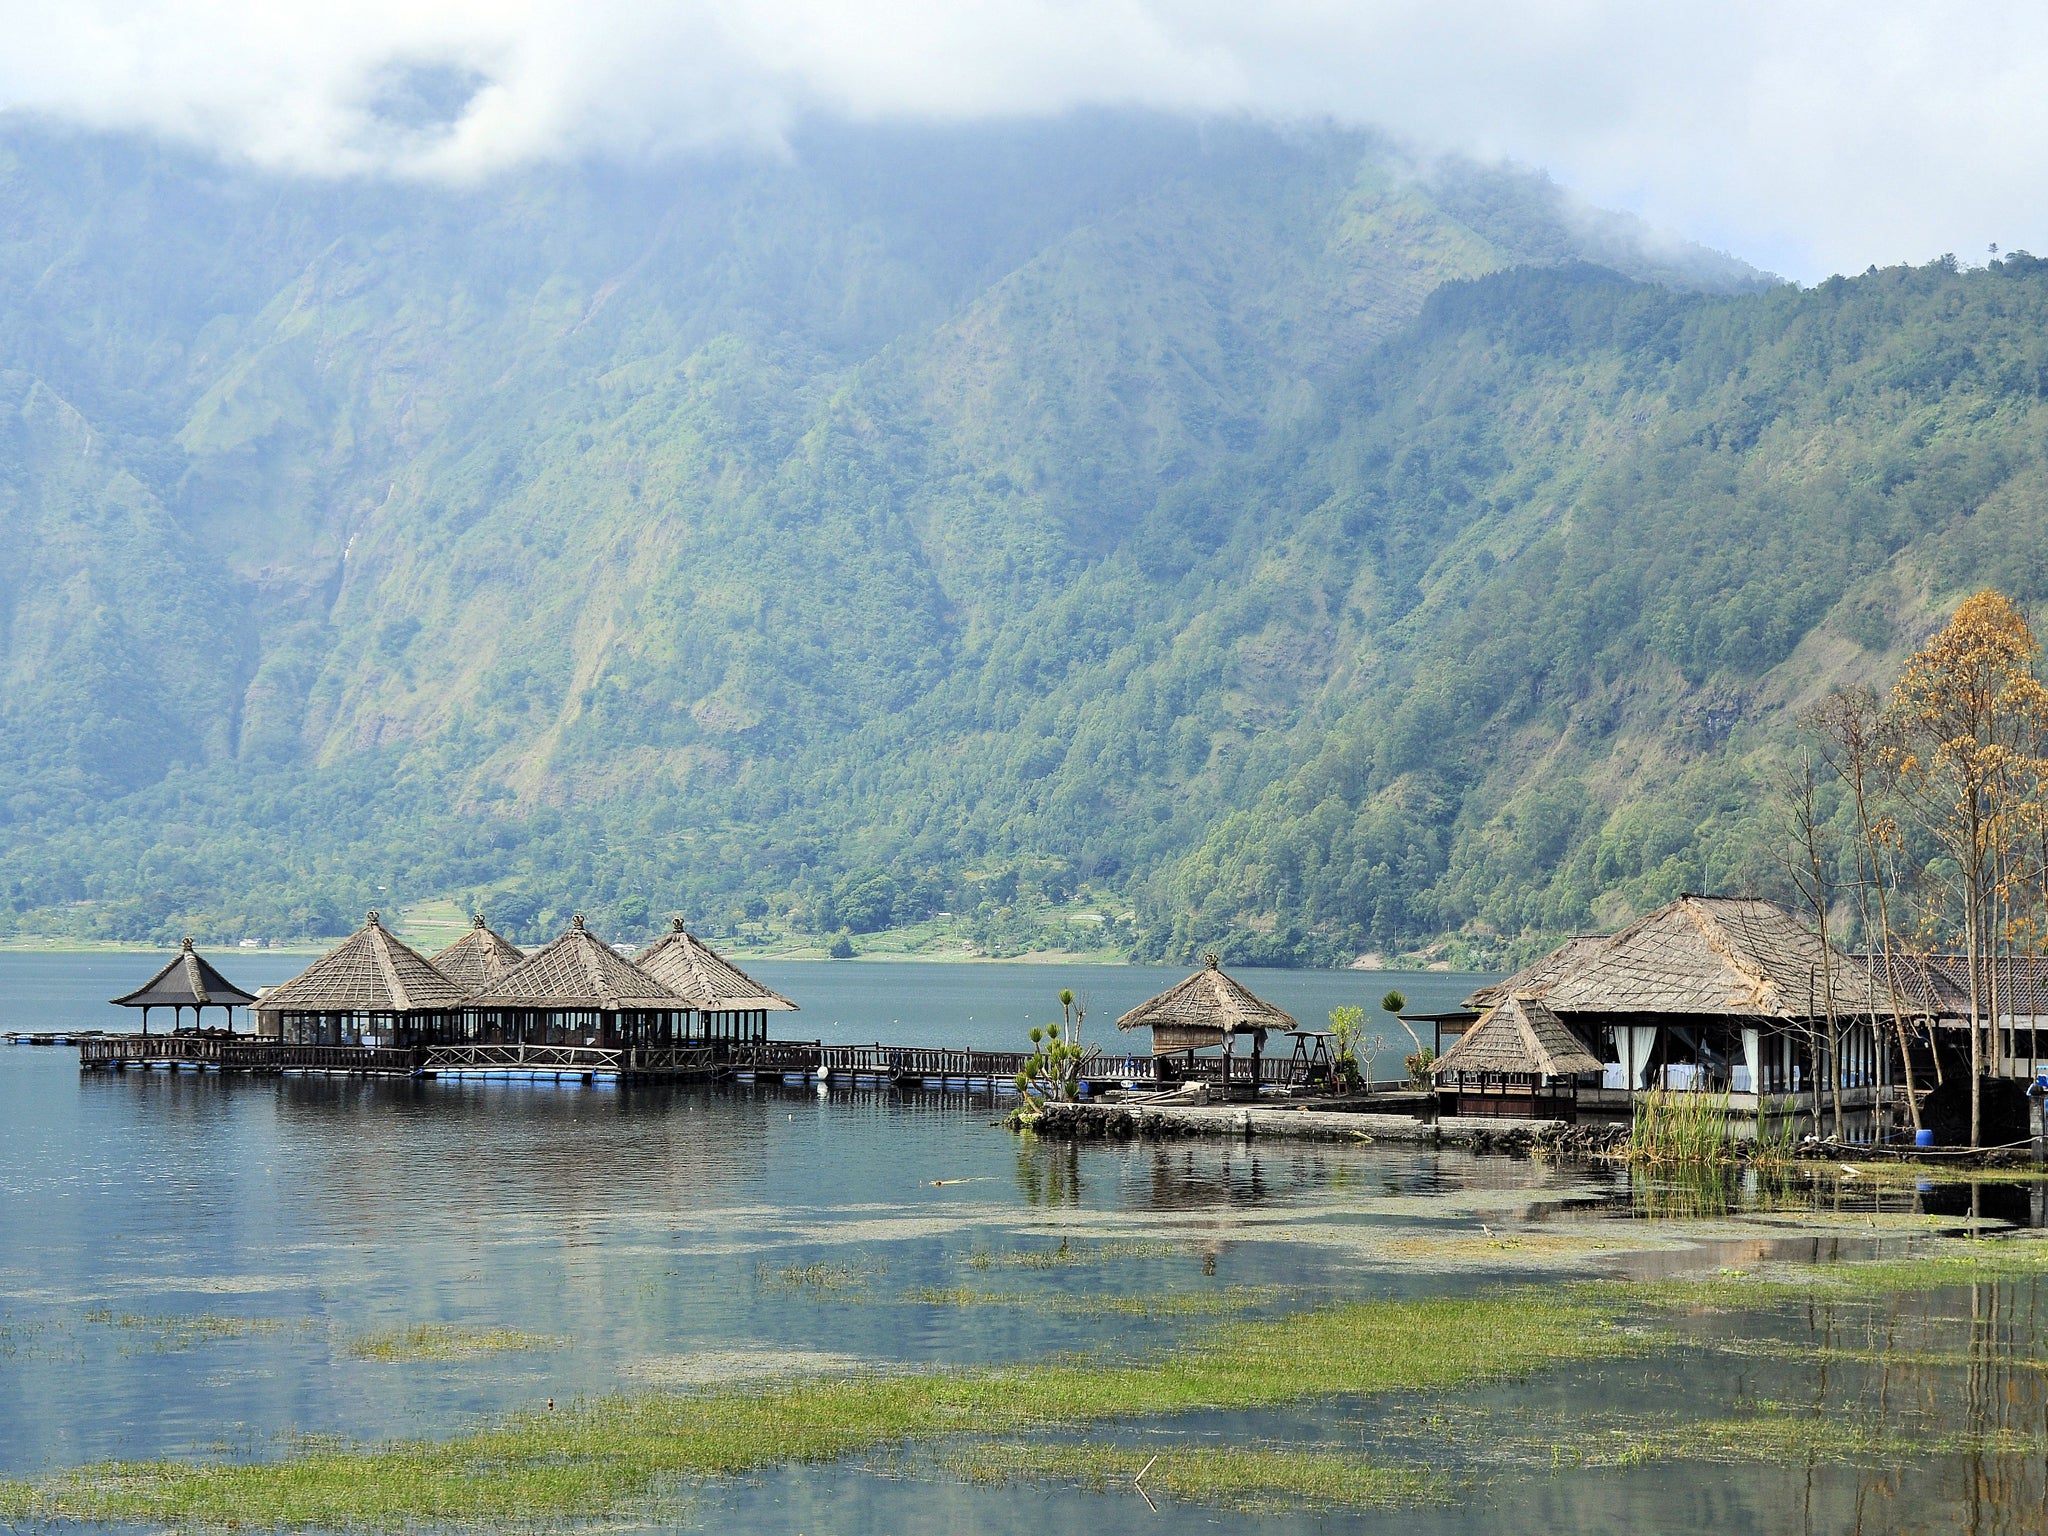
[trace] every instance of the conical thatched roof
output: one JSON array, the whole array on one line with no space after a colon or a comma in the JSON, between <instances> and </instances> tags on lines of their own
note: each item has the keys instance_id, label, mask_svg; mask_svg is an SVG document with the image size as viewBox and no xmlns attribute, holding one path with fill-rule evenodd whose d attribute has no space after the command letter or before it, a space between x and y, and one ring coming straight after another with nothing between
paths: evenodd
<instances>
[{"instance_id":1,"label":"conical thatched roof","mask_svg":"<svg viewBox=\"0 0 2048 1536\"><path fill-rule=\"evenodd\" d=\"M1117 1022L1119 1029L1142 1028L1213 1031L1218 1035L1240 1029L1292 1030L1296 1020L1256 996L1221 969L1214 953L1210 953L1204 968L1166 991L1122 1015Z\"/></svg>"},{"instance_id":2,"label":"conical thatched roof","mask_svg":"<svg viewBox=\"0 0 2048 1536\"><path fill-rule=\"evenodd\" d=\"M1553 1011L1531 996L1512 996L1491 1009L1431 1066L1434 1073L1505 1073L1558 1077L1601 1071L1603 1066Z\"/></svg>"},{"instance_id":3,"label":"conical thatched roof","mask_svg":"<svg viewBox=\"0 0 2048 1536\"><path fill-rule=\"evenodd\" d=\"M1786 908L1762 899L1684 895L1606 939L1576 939L1509 981L1473 994L1473 1004L1483 1006L1490 993L1536 996L1554 1013L1723 1015L1788 1020L1815 1018L1826 1014L1827 973L1831 973L1837 1010L1889 1012L1889 999L1875 973L1838 949L1825 955L1819 937Z\"/></svg>"},{"instance_id":4,"label":"conical thatched roof","mask_svg":"<svg viewBox=\"0 0 2048 1536\"><path fill-rule=\"evenodd\" d=\"M155 975L136 990L111 1000L116 1005L132 1007L223 1007L246 1006L255 1002L255 997L229 983L210 963L196 953L192 939L187 937L179 953Z\"/></svg>"},{"instance_id":5,"label":"conical thatched roof","mask_svg":"<svg viewBox=\"0 0 2048 1536\"><path fill-rule=\"evenodd\" d=\"M672 929L636 958L635 964L703 1012L798 1011L798 1005L754 980L689 932L680 918L673 920Z\"/></svg>"},{"instance_id":6,"label":"conical thatched roof","mask_svg":"<svg viewBox=\"0 0 2048 1536\"><path fill-rule=\"evenodd\" d=\"M521 964L527 958L522 951L488 927L483 915L474 915L471 931L432 957L430 962L468 995L479 993Z\"/></svg>"},{"instance_id":7,"label":"conical thatched roof","mask_svg":"<svg viewBox=\"0 0 2048 1536\"><path fill-rule=\"evenodd\" d=\"M445 1010L461 1005L461 990L429 962L383 927L377 911L368 912L363 928L294 978L266 992L257 1004L262 1012L316 1013L321 1012L398 1013Z\"/></svg>"},{"instance_id":8,"label":"conical thatched roof","mask_svg":"<svg viewBox=\"0 0 2048 1536\"><path fill-rule=\"evenodd\" d=\"M495 1007L589 1011L677 1011L689 1008L689 1003L647 972L617 954L584 927L584 919L579 913L565 932L471 999L472 1004Z\"/></svg>"}]
</instances>

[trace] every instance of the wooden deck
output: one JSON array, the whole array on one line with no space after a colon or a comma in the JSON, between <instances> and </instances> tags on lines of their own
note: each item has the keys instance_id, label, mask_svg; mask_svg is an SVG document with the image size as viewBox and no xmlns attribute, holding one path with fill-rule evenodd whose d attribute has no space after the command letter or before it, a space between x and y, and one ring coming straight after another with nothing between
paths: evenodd
<instances>
[{"instance_id":1,"label":"wooden deck","mask_svg":"<svg viewBox=\"0 0 2048 1536\"><path fill-rule=\"evenodd\" d=\"M668 1047L606 1047L571 1045L465 1043L414 1048L295 1044L253 1035L170 1034L79 1037L80 1067L89 1071L176 1069L258 1073L319 1073L435 1079L671 1080L731 1079L850 1086L882 1086L990 1093L1015 1092L1014 1080L1029 1058L1026 1052L883 1045L827 1045L817 1041L712 1042ZM1168 1056L1131 1053L1092 1057L1083 1078L1092 1093L1120 1087L1203 1082L1249 1097L1261 1086L1290 1086L1302 1073L1285 1058L1264 1058L1255 1080L1250 1058Z\"/></svg>"}]
</instances>

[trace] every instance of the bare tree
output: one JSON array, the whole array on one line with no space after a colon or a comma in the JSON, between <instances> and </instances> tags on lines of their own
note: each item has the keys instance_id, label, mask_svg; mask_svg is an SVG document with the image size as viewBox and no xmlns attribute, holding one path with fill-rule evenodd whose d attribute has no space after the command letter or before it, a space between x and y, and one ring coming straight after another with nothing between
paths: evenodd
<instances>
[{"instance_id":1,"label":"bare tree","mask_svg":"<svg viewBox=\"0 0 2048 1536\"><path fill-rule=\"evenodd\" d=\"M1817 1128L1821 1119L1820 1062L1825 1053L1832 1103L1832 1134L1839 1138L1843 1129L1839 1063L1839 1035L1835 1007L1835 982L1830 931L1830 897L1834 885L1835 833L1819 808L1819 780L1810 749L1778 786L1784 837L1778 859L1816 921L1821 945L1821 964L1807 1011L1806 1032L1813 1071L1813 1117ZM1825 1021L1825 1042L1816 1037L1812 1022L1817 1001Z\"/></svg>"},{"instance_id":2,"label":"bare tree","mask_svg":"<svg viewBox=\"0 0 2048 1536\"><path fill-rule=\"evenodd\" d=\"M1805 724L1821 739L1823 760L1847 788L1854 807L1858 833L1856 889L1866 948L1874 932L1903 1072L1906 1101L1914 1131L1921 1129L1920 1113L1906 1023L1897 998L1891 901L1886 878L1886 852L1899 844L1897 821L1882 811L1882 797L1887 788L1884 771L1884 711L1877 694L1866 686L1834 690L1807 714ZM1874 895L1878 922L1871 923L1870 898ZM1875 988L1869 1000L1875 1030Z\"/></svg>"}]
</instances>

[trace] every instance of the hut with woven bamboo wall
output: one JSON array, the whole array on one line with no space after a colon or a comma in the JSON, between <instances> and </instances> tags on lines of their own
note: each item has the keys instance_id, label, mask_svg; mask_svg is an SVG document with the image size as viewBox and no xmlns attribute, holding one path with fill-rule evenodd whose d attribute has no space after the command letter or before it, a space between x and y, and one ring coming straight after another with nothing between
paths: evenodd
<instances>
[{"instance_id":1,"label":"hut with woven bamboo wall","mask_svg":"<svg viewBox=\"0 0 2048 1536\"><path fill-rule=\"evenodd\" d=\"M1163 1062L1172 1057L1191 1058L1200 1051L1222 1047L1226 1058L1232 1056L1237 1039L1248 1036L1251 1047L1251 1076L1254 1087L1258 1079L1258 1061L1270 1032L1295 1030L1294 1018L1254 994L1222 969L1214 952L1206 954L1204 967L1169 989L1123 1014L1116 1022L1120 1030L1147 1028L1151 1030L1154 1059L1164 1074ZM1227 1081L1231 1072L1227 1060L1223 1071Z\"/></svg>"},{"instance_id":2,"label":"hut with woven bamboo wall","mask_svg":"<svg viewBox=\"0 0 2048 1536\"><path fill-rule=\"evenodd\" d=\"M261 993L255 1005L259 1034L281 1038L288 1043L411 1047L439 1043L458 1037L463 999L458 986L382 925L378 911L371 910L357 932L289 981Z\"/></svg>"},{"instance_id":3,"label":"hut with woven bamboo wall","mask_svg":"<svg viewBox=\"0 0 2048 1536\"><path fill-rule=\"evenodd\" d=\"M689 931L682 918L676 918L669 931L636 958L635 964L689 1002L696 1013L692 1036L717 1043L766 1040L770 1013L798 1011L798 1005L747 975Z\"/></svg>"},{"instance_id":4,"label":"hut with woven bamboo wall","mask_svg":"<svg viewBox=\"0 0 2048 1536\"><path fill-rule=\"evenodd\" d=\"M1581 1079L1602 1073L1604 1064L1537 996L1513 994L1493 1005L1430 1067L1439 1089L1439 1106L1443 1113L1500 1116L1569 1116L1574 1113Z\"/></svg>"},{"instance_id":5,"label":"hut with woven bamboo wall","mask_svg":"<svg viewBox=\"0 0 2048 1536\"><path fill-rule=\"evenodd\" d=\"M431 957L431 963L468 995L479 994L526 960L525 953L490 928L482 914L475 914L470 930L459 939Z\"/></svg>"},{"instance_id":6,"label":"hut with woven bamboo wall","mask_svg":"<svg viewBox=\"0 0 2048 1536\"><path fill-rule=\"evenodd\" d=\"M205 1008L221 1008L225 1028L232 1032L234 1008L251 1006L257 998L230 983L217 969L196 952L193 938L185 937L180 951L157 973L135 990L111 1000L114 1005L141 1009L142 1031L147 1036L150 1010L167 1007L173 1010L173 1033L178 1032L185 1008L193 1009L195 1028L203 1028Z\"/></svg>"},{"instance_id":7,"label":"hut with woven bamboo wall","mask_svg":"<svg viewBox=\"0 0 2048 1536\"><path fill-rule=\"evenodd\" d=\"M481 1042L612 1047L675 1045L688 1040L692 1005L663 983L610 948L586 928L582 914L576 914L568 930L467 1000L470 1037Z\"/></svg>"}]
</instances>

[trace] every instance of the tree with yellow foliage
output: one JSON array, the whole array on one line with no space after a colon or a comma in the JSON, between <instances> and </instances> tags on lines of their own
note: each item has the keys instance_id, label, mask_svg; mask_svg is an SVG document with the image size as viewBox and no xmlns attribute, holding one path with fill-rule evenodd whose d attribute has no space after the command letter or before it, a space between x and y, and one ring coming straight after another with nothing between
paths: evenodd
<instances>
[{"instance_id":1,"label":"tree with yellow foliage","mask_svg":"<svg viewBox=\"0 0 2048 1536\"><path fill-rule=\"evenodd\" d=\"M1919 821L1955 865L1960 923L1969 972L1972 1146L1980 1144L1985 1004L1996 1029L1996 984L1988 964L2007 929L2006 910L2030 832L2029 790L2041 781L2042 736L2048 721L2048 694L2034 672L2041 650L2022 612L2003 594L1987 589L1968 598L1941 631L1907 661L1889 699L1888 713L1898 739L1886 750L1898 784Z\"/></svg>"}]
</instances>

